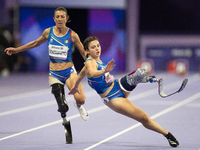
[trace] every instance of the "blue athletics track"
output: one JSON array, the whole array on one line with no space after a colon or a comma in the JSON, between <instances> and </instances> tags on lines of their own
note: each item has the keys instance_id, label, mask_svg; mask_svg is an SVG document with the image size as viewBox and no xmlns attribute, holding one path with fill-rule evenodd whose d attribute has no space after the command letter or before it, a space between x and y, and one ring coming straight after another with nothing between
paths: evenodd
<instances>
[{"instance_id":1,"label":"blue athletics track","mask_svg":"<svg viewBox=\"0 0 200 150\"><path fill-rule=\"evenodd\" d=\"M101 98L87 85L86 78L82 81L86 97L86 102L84 106L89 114L89 120L85 121L80 118L78 111L73 105L73 96L68 94L67 87L65 90L67 102L70 108L67 114L68 120L70 118L73 137L73 144L66 144L64 129L62 125L62 119L57 111L57 105L48 83L48 73L44 74L19 74L11 75L5 78L0 77L0 150L88 150L169 150L174 148L169 146L168 142L164 136L146 129L141 124L136 121L114 112L102 104ZM174 134L180 144L176 149L185 150L200 150L200 75L197 73L189 73L183 77L172 74L164 73L156 73L156 78L163 78L164 90L164 94L169 94L179 89L183 79L188 78L189 80L187 86L182 92L167 98L161 98L158 94L157 83L139 84L135 90L131 92L129 99L137 106L148 113L150 117L157 121L162 127ZM117 74L116 78L122 77L125 74Z\"/></svg>"}]
</instances>

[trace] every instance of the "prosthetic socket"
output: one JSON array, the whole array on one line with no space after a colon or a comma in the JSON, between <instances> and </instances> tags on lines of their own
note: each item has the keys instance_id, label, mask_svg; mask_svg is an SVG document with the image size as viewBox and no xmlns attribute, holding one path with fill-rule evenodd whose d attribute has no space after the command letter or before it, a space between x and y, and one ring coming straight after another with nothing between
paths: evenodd
<instances>
[{"instance_id":1,"label":"prosthetic socket","mask_svg":"<svg viewBox=\"0 0 200 150\"><path fill-rule=\"evenodd\" d=\"M55 97L58 105L58 111L63 114L67 112L69 109L69 108L66 101L65 96L64 89L64 85L57 83L51 85L52 87L52 95L53 93Z\"/></svg>"},{"instance_id":2,"label":"prosthetic socket","mask_svg":"<svg viewBox=\"0 0 200 150\"><path fill-rule=\"evenodd\" d=\"M120 83L120 87L125 91L129 92L133 90L139 82L140 83L144 83L148 82L146 78L147 77L147 73L145 69L140 68L131 73L127 75L122 78L121 77Z\"/></svg>"}]
</instances>

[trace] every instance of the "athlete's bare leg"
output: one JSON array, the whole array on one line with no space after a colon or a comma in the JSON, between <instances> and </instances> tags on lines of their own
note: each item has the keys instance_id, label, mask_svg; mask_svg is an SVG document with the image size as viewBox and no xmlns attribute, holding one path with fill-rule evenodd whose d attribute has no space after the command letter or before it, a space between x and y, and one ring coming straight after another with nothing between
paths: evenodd
<instances>
[{"instance_id":1,"label":"athlete's bare leg","mask_svg":"<svg viewBox=\"0 0 200 150\"><path fill-rule=\"evenodd\" d=\"M145 127L148 129L152 130L159 133L163 134L164 136L168 134L168 131L164 129L155 121L149 117L147 113L140 109L129 100L125 98L115 98L107 103L106 105L110 108L116 112L124 115L140 122Z\"/></svg>"},{"instance_id":2,"label":"athlete's bare leg","mask_svg":"<svg viewBox=\"0 0 200 150\"><path fill-rule=\"evenodd\" d=\"M82 119L86 121L87 120L89 119L88 113L87 112L83 107L82 105L85 103L85 97L86 99L84 92L82 84L80 83L78 88L80 93L79 95L79 93L75 93L74 96L74 100L75 98L76 102L74 102L74 106L77 107L78 110ZM75 85L75 81L77 80L77 75L76 73L72 73L68 79L66 80L66 84L69 90Z\"/></svg>"}]
</instances>

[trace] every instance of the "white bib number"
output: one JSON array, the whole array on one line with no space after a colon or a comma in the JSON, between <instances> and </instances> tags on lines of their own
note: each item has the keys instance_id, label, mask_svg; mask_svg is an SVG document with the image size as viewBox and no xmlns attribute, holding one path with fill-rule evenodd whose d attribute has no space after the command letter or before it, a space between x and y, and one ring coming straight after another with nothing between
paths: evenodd
<instances>
[{"instance_id":1,"label":"white bib number","mask_svg":"<svg viewBox=\"0 0 200 150\"><path fill-rule=\"evenodd\" d=\"M114 80L114 76L112 75L108 72L106 73L105 74L105 79L106 83L109 83L113 81Z\"/></svg>"},{"instance_id":2,"label":"white bib number","mask_svg":"<svg viewBox=\"0 0 200 150\"><path fill-rule=\"evenodd\" d=\"M69 48L68 47L58 46L53 45L49 45L49 56L55 58L63 60L66 60L67 59L67 55Z\"/></svg>"}]
</instances>

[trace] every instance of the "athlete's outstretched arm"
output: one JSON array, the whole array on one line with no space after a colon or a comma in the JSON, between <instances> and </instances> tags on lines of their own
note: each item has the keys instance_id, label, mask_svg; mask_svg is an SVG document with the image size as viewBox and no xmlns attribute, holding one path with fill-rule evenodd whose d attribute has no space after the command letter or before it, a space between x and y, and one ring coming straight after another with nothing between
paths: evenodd
<instances>
[{"instance_id":1,"label":"athlete's outstretched arm","mask_svg":"<svg viewBox=\"0 0 200 150\"><path fill-rule=\"evenodd\" d=\"M77 91L80 95L79 89L78 91L78 87L80 83L85 76L85 68L84 66L78 75L77 79L74 86L72 87L68 94L70 95L71 94L75 94Z\"/></svg>"},{"instance_id":2,"label":"athlete's outstretched arm","mask_svg":"<svg viewBox=\"0 0 200 150\"><path fill-rule=\"evenodd\" d=\"M49 32L49 29L46 29L46 31L45 29L43 33L37 40L33 41L32 41L24 45L20 46L16 48L12 47L7 48L3 51L5 51L7 55L10 55L25 51L36 47L47 41L47 37Z\"/></svg>"}]
</instances>

